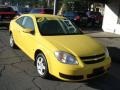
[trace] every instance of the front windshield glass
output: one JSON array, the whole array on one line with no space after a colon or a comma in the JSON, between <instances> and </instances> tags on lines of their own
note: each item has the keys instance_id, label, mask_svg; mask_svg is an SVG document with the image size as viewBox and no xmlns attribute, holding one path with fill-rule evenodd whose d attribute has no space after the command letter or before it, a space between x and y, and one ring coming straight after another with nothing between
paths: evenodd
<instances>
[{"instance_id":1,"label":"front windshield glass","mask_svg":"<svg viewBox=\"0 0 120 90\"><path fill-rule=\"evenodd\" d=\"M74 25L71 21L67 19L57 18L49 18L43 17L45 18L36 18L39 30L41 34L45 36L54 35L77 35L75 34L79 35L77 34L82 34L82 33L79 28Z\"/></svg>"}]
</instances>

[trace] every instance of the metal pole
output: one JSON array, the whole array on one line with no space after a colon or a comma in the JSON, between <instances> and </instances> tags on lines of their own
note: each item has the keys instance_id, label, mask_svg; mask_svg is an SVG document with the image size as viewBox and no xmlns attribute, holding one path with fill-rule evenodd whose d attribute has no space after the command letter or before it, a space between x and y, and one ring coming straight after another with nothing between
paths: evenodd
<instances>
[{"instance_id":1,"label":"metal pole","mask_svg":"<svg viewBox=\"0 0 120 90\"><path fill-rule=\"evenodd\" d=\"M57 0L54 0L54 10L53 14L56 15L56 12Z\"/></svg>"},{"instance_id":2,"label":"metal pole","mask_svg":"<svg viewBox=\"0 0 120 90\"><path fill-rule=\"evenodd\" d=\"M47 7L50 7L50 0L47 0Z\"/></svg>"}]
</instances>

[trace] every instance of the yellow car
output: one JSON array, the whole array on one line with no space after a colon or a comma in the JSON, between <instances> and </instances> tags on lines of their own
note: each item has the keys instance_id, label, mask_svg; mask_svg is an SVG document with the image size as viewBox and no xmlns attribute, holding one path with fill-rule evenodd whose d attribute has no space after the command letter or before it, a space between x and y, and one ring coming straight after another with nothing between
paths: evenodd
<instances>
[{"instance_id":1,"label":"yellow car","mask_svg":"<svg viewBox=\"0 0 120 90\"><path fill-rule=\"evenodd\" d=\"M49 76L47 75L52 75L62 80L71 81L76 81L85 80L98 76L102 75L106 72L107 72L110 66L111 62L111 61L107 48L106 48L102 45L90 37L83 34L80 29L75 26L71 21L63 17L59 16L50 15L42 14L25 14L16 18L10 22L10 31L9 29L10 35L10 45L13 49L17 46L24 52L33 60L34 60L37 70L39 74L42 78L46 78Z\"/></svg>"}]
</instances>

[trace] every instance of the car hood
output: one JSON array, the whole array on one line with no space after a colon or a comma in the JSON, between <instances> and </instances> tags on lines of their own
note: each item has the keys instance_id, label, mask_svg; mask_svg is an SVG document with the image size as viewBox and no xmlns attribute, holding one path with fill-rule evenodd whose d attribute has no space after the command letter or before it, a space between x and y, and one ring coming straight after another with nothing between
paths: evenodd
<instances>
[{"instance_id":1,"label":"car hood","mask_svg":"<svg viewBox=\"0 0 120 90\"><path fill-rule=\"evenodd\" d=\"M104 53L104 47L99 43L95 40L88 36L84 35L67 35L65 36L45 36L44 38L50 43L58 49L58 50L68 52L78 56L84 56L95 55L99 54Z\"/></svg>"}]
</instances>

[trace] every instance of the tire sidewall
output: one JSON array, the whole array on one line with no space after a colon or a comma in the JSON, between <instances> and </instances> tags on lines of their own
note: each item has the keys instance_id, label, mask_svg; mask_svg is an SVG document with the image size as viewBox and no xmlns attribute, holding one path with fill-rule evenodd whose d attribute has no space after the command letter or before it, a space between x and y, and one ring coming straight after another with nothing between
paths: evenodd
<instances>
[{"instance_id":1,"label":"tire sidewall","mask_svg":"<svg viewBox=\"0 0 120 90\"><path fill-rule=\"evenodd\" d=\"M10 37L10 41L9 41L11 49L12 48L16 47L15 46L14 39L13 40L13 35L11 33ZM12 40L12 45L11 42L11 38Z\"/></svg>"},{"instance_id":2,"label":"tire sidewall","mask_svg":"<svg viewBox=\"0 0 120 90\"><path fill-rule=\"evenodd\" d=\"M42 75L37 71L40 76L40 77L45 78L47 78L48 74L48 66L46 58L44 54L43 53L39 53L39 55L38 53L35 59L36 61L36 69L37 67L37 61L39 57L42 57L45 63L45 73Z\"/></svg>"}]
</instances>

